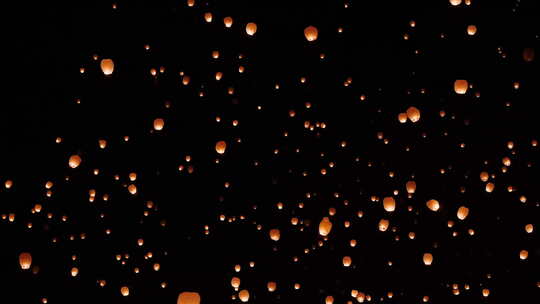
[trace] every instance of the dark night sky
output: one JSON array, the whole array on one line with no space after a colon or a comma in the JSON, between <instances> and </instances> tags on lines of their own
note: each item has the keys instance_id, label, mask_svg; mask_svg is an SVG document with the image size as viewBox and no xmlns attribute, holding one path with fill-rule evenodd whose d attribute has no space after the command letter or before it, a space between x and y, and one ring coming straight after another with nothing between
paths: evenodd
<instances>
[{"instance_id":1,"label":"dark night sky","mask_svg":"<svg viewBox=\"0 0 540 304\"><path fill-rule=\"evenodd\" d=\"M233 276L241 279L240 290L249 290L249 303L325 303L331 295L336 303L360 302L351 295L352 289L379 303L433 303L536 303L540 295L538 127L540 10L537 1L479 1L452 6L448 1L255 1L241 0L199 1L191 8L186 1L80 1L76 4L21 3L4 11L4 96L0 113L4 152L0 162L0 277L0 303L96 303L176 303L179 292L199 292L203 303L239 303L238 294L231 286ZM397 117L413 106L421 112L419 121L400 123ZM334 224L328 237L320 236L318 226L325 216ZM114 73L106 77L99 66L102 58L114 61ZM20 269L19 255L25 251L32 256L31 270ZM308 43L303 30L311 25L318 29L318 39ZM454 92L454 81L467 79L469 86L465 94ZM393 197L397 205L392 213L383 208L383 197ZM245 31L247 22L256 22L258 31L251 37ZM76 169L67 165L72 154L83 159ZM431 211L425 203L434 198L440 203L439 211ZM470 210L463 221L456 214L461 205ZM377 229L380 219L390 220L387 232ZM408 195L405 184L415 180L416 193ZM228 143L223 155L216 152L217 141ZM270 240L269 230L280 229L280 240ZM434 255L430 266L421 261L425 252ZM165 121L163 130L153 130L157 117ZM226 29L222 19L231 15L234 25ZM344 256L353 258L350 268L341 263ZM266 289L270 280L278 285L274 293ZM474 35L466 34L469 24L478 27ZM122 286L129 287L130 296L121 296ZM489 174L489 181L480 180L481 172ZM204 21L206 12L212 13L212 22ZM136 185L136 194L129 193L128 185ZM492 192L485 191L489 182L496 186ZM100 148L99 140L107 140L106 148Z\"/></svg>"}]
</instances>

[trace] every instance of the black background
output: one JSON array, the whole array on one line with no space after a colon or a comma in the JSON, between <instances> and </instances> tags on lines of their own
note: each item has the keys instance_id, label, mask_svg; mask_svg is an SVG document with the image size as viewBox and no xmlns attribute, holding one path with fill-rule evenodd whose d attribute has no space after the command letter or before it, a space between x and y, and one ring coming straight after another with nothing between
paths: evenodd
<instances>
[{"instance_id":1,"label":"black background","mask_svg":"<svg viewBox=\"0 0 540 304\"><path fill-rule=\"evenodd\" d=\"M13 180L13 188L0 190L0 214L16 213L15 223L0 219L0 274L8 283L0 286L1 303L39 303L44 296L51 303L174 303L180 291L199 291L203 303L235 302L229 280L237 275L251 294L250 303L321 303L331 294L339 304L351 300L350 289L357 289L384 303L419 303L426 294L434 304L452 301L500 303L505 300L535 303L539 296L538 193L538 148L530 143L538 138L537 105L539 98L538 59L526 63L521 55L526 47L538 51L539 17L538 1L504 2L473 1L472 6L451 7L448 1L351 1L347 9L341 1L243 1L199 1L191 8L183 1L119 1L115 10L110 2L81 1L75 4L27 3L4 12L14 18L5 24L4 90L0 122L4 137L0 181ZM337 209L331 234L324 246L303 255L303 249L318 245L318 223L332 207ZM389 196L398 188L397 210L390 214L369 198ZM421 109L420 122L400 124L396 117L411 105ZM18 253L31 252L39 274L19 269ZM486 193L478 175L483 171L496 174L494 193ZM100 73L99 60L112 57L116 65L110 78ZM464 96L453 93L455 79L467 79L473 86ZM319 28L319 40L308 43L302 30L310 24ZM129 173L137 172L138 195L130 195L126 189ZM414 178L418 192L408 200L403 185ZM455 211L463 204L472 211L465 221L456 220ZM73 153L83 158L80 168L70 169L66 164ZM426 209L425 202L433 197L442 203L438 213ZM396 232L376 230L379 219L387 218ZM218 155L213 147L220 139L229 143L225 155ZM422 253L431 251L436 259L430 268L422 264ZM245 23L256 22L259 30L253 37L245 34ZM156 117L165 118L164 131L151 130ZM281 241L270 241L267 230L280 228ZM325 123L327 128L305 129L304 121ZM142 214L149 199L158 207L145 218ZM505 155L513 160L507 174L500 172ZM45 181L54 181L52 198L45 197ZM292 215L303 220L304 231L289 223ZM352 256L353 266L347 269L340 264L344 255ZM181 84L180 70L192 77L188 87ZM115 258L116 254L131 254L123 267ZM233 28L225 28L222 21L227 15L234 18ZM165 66L165 73L152 77L149 69ZM266 282L277 281L276 293L266 291ZM469 23L479 28L473 37L465 33ZM130 286L131 296L122 298L119 287ZM87 202L90 188L99 194L94 203ZM518 258L520 249L528 249L529 257L525 262ZM218 221L220 214L237 219L232 223ZM30 213L35 203L43 204L42 213ZM203 13L212 11L213 23L204 22ZM450 287L458 283L462 294L454 296ZM68 274L75 265L81 272L75 279ZM524 226L533 223L536 231L527 235ZM99 149L98 139L107 139L107 149ZM351 237L359 241L356 249L347 246ZM492 294L484 300L480 291L488 287ZM213 79L216 71L225 73L221 82ZM192 164L193 174L177 169ZM211 59L212 50L220 50L220 59ZM342 221L351 220L352 228L344 229ZM416 231L416 240L406 238L409 231ZM136 246L139 237L146 239L143 248ZM161 271L151 270L154 262L160 262ZM100 279L108 280L104 289L97 286ZM389 145L376 138L382 131ZM154 257L148 261L142 257L150 250ZM100 199L105 192L111 197L107 203ZM204 235L204 225L210 225L210 235ZM507 141L514 141L514 150L507 149ZM505 191L509 184L517 188L516 192ZM303 284L299 291L292 288L295 282ZM353 81L347 88L343 84L349 76ZM229 86L236 88L233 95L226 94ZM233 272L236 264L243 266L240 273ZM284 202L284 210L276 209L277 202ZM528 196L526 204L519 201L520 195ZM447 220L457 222L448 229ZM238 74L239 64L247 70ZM519 80L519 91L512 87Z\"/></svg>"}]
</instances>

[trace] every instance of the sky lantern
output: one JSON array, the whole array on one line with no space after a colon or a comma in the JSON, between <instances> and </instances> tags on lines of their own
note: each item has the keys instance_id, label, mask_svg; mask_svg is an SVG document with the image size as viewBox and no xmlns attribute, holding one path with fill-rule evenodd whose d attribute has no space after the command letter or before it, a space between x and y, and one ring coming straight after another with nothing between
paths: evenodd
<instances>
[{"instance_id":1,"label":"sky lantern","mask_svg":"<svg viewBox=\"0 0 540 304\"><path fill-rule=\"evenodd\" d=\"M416 190L416 182L414 181L409 181L406 183L406 187L407 193L412 194L414 194Z\"/></svg>"},{"instance_id":2,"label":"sky lantern","mask_svg":"<svg viewBox=\"0 0 540 304\"><path fill-rule=\"evenodd\" d=\"M469 213L469 209L467 207L463 206L462 206L458 209L457 214L458 219L463 220L467 217Z\"/></svg>"},{"instance_id":3,"label":"sky lantern","mask_svg":"<svg viewBox=\"0 0 540 304\"><path fill-rule=\"evenodd\" d=\"M345 256L342 258L342 262L344 267L348 267L351 266L352 262L352 260L350 256Z\"/></svg>"},{"instance_id":4,"label":"sky lantern","mask_svg":"<svg viewBox=\"0 0 540 304\"><path fill-rule=\"evenodd\" d=\"M215 146L215 149L218 154L224 154L226 149L226 142L224 141L218 141Z\"/></svg>"},{"instance_id":5,"label":"sky lantern","mask_svg":"<svg viewBox=\"0 0 540 304\"><path fill-rule=\"evenodd\" d=\"M424 253L423 256L423 261L425 265L430 266L432 264L433 260L433 255L430 253Z\"/></svg>"},{"instance_id":6,"label":"sky lantern","mask_svg":"<svg viewBox=\"0 0 540 304\"><path fill-rule=\"evenodd\" d=\"M280 237L280 230L278 229L271 229L269 233L271 240L275 241L279 241Z\"/></svg>"},{"instance_id":7,"label":"sky lantern","mask_svg":"<svg viewBox=\"0 0 540 304\"><path fill-rule=\"evenodd\" d=\"M456 80L454 83L454 89L455 93L462 95L465 94L468 88L468 84L467 80Z\"/></svg>"},{"instance_id":8,"label":"sky lantern","mask_svg":"<svg viewBox=\"0 0 540 304\"><path fill-rule=\"evenodd\" d=\"M486 182L487 182L489 178L489 174L487 172L483 171L482 173L481 171L480 177L481 181Z\"/></svg>"},{"instance_id":9,"label":"sky lantern","mask_svg":"<svg viewBox=\"0 0 540 304\"><path fill-rule=\"evenodd\" d=\"M485 187L485 191L489 193L493 192L494 188L495 188L495 184L494 184L490 182L491 183L487 183Z\"/></svg>"},{"instance_id":10,"label":"sky lantern","mask_svg":"<svg viewBox=\"0 0 540 304\"><path fill-rule=\"evenodd\" d=\"M244 289L245 290L241 290L238 295L241 301L244 302L248 302L250 296L249 291Z\"/></svg>"},{"instance_id":11,"label":"sky lantern","mask_svg":"<svg viewBox=\"0 0 540 304\"><path fill-rule=\"evenodd\" d=\"M410 120L411 122L415 123L419 121L420 119L420 110L413 106L412 106L408 108L406 112L407 116Z\"/></svg>"},{"instance_id":12,"label":"sky lantern","mask_svg":"<svg viewBox=\"0 0 540 304\"><path fill-rule=\"evenodd\" d=\"M319 225L319 234L322 236L328 236L332 228L332 224L329 219L328 217L324 217L321 221Z\"/></svg>"},{"instance_id":13,"label":"sky lantern","mask_svg":"<svg viewBox=\"0 0 540 304\"><path fill-rule=\"evenodd\" d=\"M165 121L161 118L156 118L153 123L154 130L159 131L161 131L163 129Z\"/></svg>"},{"instance_id":14,"label":"sky lantern","mask_svg":"<svg viewBox=\"0 0 540 304\"><path fill-rule=\"evenodd\" d=\"M233 22L233 18L231 17L225 17L223 20L224 24L226 28L230 28L232 26Z\"/></svg>"},{"instance_id":15,"label":"sky lantern","mask_svg":"<svg viewBox=\"0 0 540 304\"><path fill-rule=\"evenodd\" d=\"M252 22L251 22L246 25L246 33L251 36L255 35L255 34L257 31L257 24Z\"/></svg>"},{"instance_id":16,"label":"sky lantern","mask_svg":"<svg viewBox=\"0 0 540 304\"><path fill-rule=\"evenodd\" d=\"M318 30L316 27L312 26L309 26L304 29L304 34L307 41L312 42L318 39Z\"/></svg>"},{"instance_id":17,"label":"sky lantern","mask_svg":"<svg viewBox=\"0 0 540 304\"><path fill-rule=\"evenodd\" d=\"M526 62L532 62L534 60L535 56L535 50L532 48L525 48L523 51L523 60Z\"/></svg>"},{"instance_id":18,"label":"sky lantern","mask_svg":"<svg viewBox=\"0 0 540 304\"><path fill-rule=\"evenodd\" d=\"M275 291L277 287L276 282L272 281L271 281L267 283L267 288L269 292L273 292Z\"/></svg>"},{"instance_id":19,"label":"sky lantern","mask_svg":"<svg viewBox=\"0 0 540 304\"><path fill-rule=\"evenodd\" d=\"M426 204L429 209L435 212L439 210L440 206L439 202L437 200L433 199L432 199L428 201L427 202Z\"/></svg>"},{"instance_id":20,"label":"sky lantern","mask_svg":"<svg viewBox=\"0 0 540 304\"><path fill-rule=\"evenodd\" d=\"M527 224L525 227L526 232L528 233L532 233L534 231L534 227L533 224Z\"/></svg>"},{"instance_id":21,"label":"sky lantern","mask_svg":"<svg viewBox=\"0 0 540 304\"><path fill-rule=\"evenodd\" d=\"M19 254L19 262L21 269L26 270L30 269L32 262L32 258L31 254L27 252L24 252Z\"/></svg>"},{"instance_id":22,"label":"sky lantern","mask_svg":"<svg viewBox=\"0 0 540 304\"><path fill-rule=\"evenodd\" d=\"M201 299L199 293L195 292L184 292L180 293L177 300L177 304L200 304Z\"/></svg>"},{"instance_id":23,"label":"sky lantern","mask_svg":"<svg viewBox=\"0 0 540 304\"><path fill-rule=\"evenodd\" d=\"M72 277L76 277L78 275L79 271L77 267L72 267L71 271L71 275Z\"/></svg>"},{"instance_id":24,"label":"sky lantern","mask_svg":"<svg viewBox=\"0 0 540 304\"><path fill-rule=\"evenodd\" d=\"M80 164L82 160L80 156L78 155L73 155L69 158L69 162L68 163L70 168L74 169L78 167Z\"/></svg>"},{"instance_id":25,"label":"sky lantern","mask_svg":"<svg viewBox=\"0 0 540 304\"><path fill-rule=\"evenodd\" d=\"M107 76L112 74L114 70L114 63L112 59L102 59L100 65L103 74Z\"/></svg>"},{"instance_id":26,"label":"sky lantern","mask_svg":"<svg viewBox=\"0 0 540 304\"><path fill-rule=\"evenodd\" d=\"M477 27L474 25L469 25L467 28L467 33L470 37L471 36L475 35L477 31Z\"/></svg>"},{"instance_id":27,"label":"sky lantern","mask_svg":"<svg viewBox=\"0 0 540 304\"><path fill-rule=\"evenodd\" d=\"M483 298L484 297L488 297L490 293L490 290L486 288L485 287L482 291Z\"/></svg>"},{"instance_id":28,"label":"sky lantern","mask_svg":"<svg viewBox=\"0 0 540 304\"><path fill-rule=\"evenodd\" d=\"M401 123L406 123L407 121L408 116L407 115L406 113L399 113L398 116L398 121Z\"/></svg>"},{"instance_id":29,"label":"sky lantern","mask_svg":"<svg viewBox=\"0 0 540 304\"><path fill-rule=\"evenodd\" d=\"M204 14L204 18L207 23L211 23L213 19L213 16L211 12L207 12Z\"/></svg>"},{"instance_id":30,"label":"sky lantern","mask_svg":"<svg viewBox=\"0 0 540 304\"><path fill-rule=\"evenodd\" d=\"M457 6L461 4L462 0L449 0L450 4L453 6Z\"/></svg>"},{"instance_id":31,"label":"sky lantern","mask_svg":"<svg viewBox=\"0 0 540 304\"><path fill-rule=\"evenodd\" d=\"M122 286L120 290L122 295L123 296L129 296L130 292L129 287L125 286L123 286L123 288Z\"/></svg>"},{"instance_id":32,"label":"sky lantern","mask_svg":"<svg viewBox=\"0 0 540 304\"><path fill-rule=\"evenodd\" d=\"M231 286L236 289L239 288L241 282L240 278L236 277L233 277L231 280Z\"/></svg>"},{"instance_id":33,"label":"sky lantern","mask_svg":"<svg viewBox=\"0 0 540 304\"><path fill-rule=\"evenodd\" d=\"M528 251L526 250L521 250L519 254L521 260L526 260L528 257Z\"/></svg>"},{"instance_id":34,"label":"sky lantern","mask_svg":"<svg viewBox=\"0 0 540 304\"><path fill-rule=\"evenodd\" d=\"M388 229L389 225L389 221L385 219L381 219L378 224L379 231L384 232Z\"/></svg>"},{"instance_id":35,"label":"sky lantern","mask_svg":"<svg viewBox=\"0 0 540 304\"><path fill-rule=\"evenodd\" d=\"M383 200L383 204L384 208L387 212L391 212L395 211L396 205L395 199L392 197L385 197Z\"/></svg>"},{"instance_id":36,"label":"sky lantern","mask_svg":"<svg viewBox=\"0 0 540 304\"><path fill-rule=\"evenodd\" d=\"M332 304L334 303L334 299L333 296L327 296L325 299L325 304Z\"/></svg>"}]
</instances>

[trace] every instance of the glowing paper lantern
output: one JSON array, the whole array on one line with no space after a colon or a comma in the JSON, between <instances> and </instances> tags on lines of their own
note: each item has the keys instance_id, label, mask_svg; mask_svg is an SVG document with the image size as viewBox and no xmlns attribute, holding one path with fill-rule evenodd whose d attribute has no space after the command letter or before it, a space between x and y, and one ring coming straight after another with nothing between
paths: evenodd
<instances>
[{"instance_id":1,"label":"glowing paper lantern","mask_svg":"<svg viewBox=\"0 0 540 304\"><path fill-rule=\"evenodd\" d=\"M237 288L239 288L241 282L240 278L236 277L233 277L231 280L231 286L236 289Z\"/></svg>"},{"instance_id":2,"label":"glowing paper lantern","mask_svg":"<svg viewBox=\"0 0 540 304\"><path fill-rule=\"evenodd\" d=\"M385 232L388 229L389 225L389 221L385 219L381 219L378 224L378 227L381 232Z\"/></svg>"},{"instance_id":3,"label":"glowing paper lantern","mask_svg":"<svg viewBox=\"0 0 540 304\"><path fill-rule=\"evenodd\" d=\"M319 234L322 236L327 236L330 232L332 228L332 224L330 221L328 217L324 217L321 221L319 225Z\"/></svg>"},{"instance_id":4,"label":"glowing paper lantern","mask_svg":"<svg viewBox=\"0 0 540 304\"><path fill-rule=\"evenodd\" d=\"M331 296L327 296L325 299L325 304L333 304L334 302L334 298Z\"/></svg>"},{"instance_id":5,"label":"glowing paper lantern","mask_svg":"<svg viewBox=\"0 0 540 304\"><path fill-rule=\"evenodd\" d=\"M395 211L396 203L394 198L392 197L385 197L383 200L383 204L384 208L387 212L391 212Z\"/></svg>"},{"instance_id":6,"label":"glowing paper lantern","mask_svg":"<svg viewBox=\"0 0 540 304\"><path fill-rule=\"evenodd\" d=\"M467 28L467 33L470 37L471 36L475 35L477 31L477 27L474 25L469 25Z\"/></svg>"},{"instance_id":7,"label":"glowing paper lantern","mask_svg":"<svg viewBox=\"0 0 540 304\"><path fill-rule=\"evenodd\" d=\"M423 260L424 264L428 266L432 264L433 260L433 255L430 253L424 253L423 258Z\"/></svg>"},{"instance_id":8,"label":"glowing paper lantern","mask_svg":"<svg viewBox=\"0 0 540 304\"><path fill-rule=\"evenodd\" d=\"M414 194L416 190L416 185L415 181L409 181L406 183L406 187L407 193L412 194Z\"/></svg>"},{"instance_id":9,"label":"glowing paper lantern","mask_svg":"<svg viewBox=\"0 0 540 304\"><path fill-rule=\"evenodd\" d=\"M454 89L455 93L463 95L464 94L465 94L468 88L468 84L467 80L456 80L454 83Z\"/></svg>"},{"instance_id":10,"label":"glowing paper lantern","mask_svg":"<svg viewBox=\"0 0 540 304\"><path fill-rule=\"evenodd\" d=\"M430 199L426 204L429 209L435 212L439 210L440 206L439 202L437 200L433 199Z\"/></svg>"},{"instance_id":11,"label":"glowing paper lantern","mask_svg":"<svg viewBox=\"0 0 540 304\"><path fill-rule=\"evenodd\" d=\"M274 241L279 241L280 237L280 230L278 229L271 229L269 233L270 234L270 238Z\"/></svg>"},{"instance_id":12,"label":"glowing paper lantern","mask_svg":"<svg viewBox=\"0 0 540 304\"><path fill-rule=\"evenodd\" d=\"M241 301L244 302L248 302L250 296L248 290L241 290L238 295Z\"/></svg>"},{"instance_id":13,"label":"glowing paper lantern","mask_svg":"<svg viewBox=\"0 0 540 304\"><path fill-rule=\"evenodd\" d=\"M201 299L199 293L195 292L184 292L180 293L177 300L177 304L200 304Z\"/></svg>"},{"instance_id":14,"label":"glowing paper lantern","mask_svg":"<svg viewBox=\"0 0 540 304\"><path fill-rule=\"evenodd\" d=\"M74 169L78 167L80 164L82 160L80 156L76 155L72 155L69 159L68 163L70 168Z\"/></svg>"},{"instance_id":15,"label":"glowing paper lantern","mask_svg":"<svg viewBox=\"0 0 540 304\"><path fill-rule=\"evenodd\" d=\"M257 31L257 24L255 23L248 23L246 26L246 33L251 36L253 36Z\"/></svg>"},{"instance_id":16,"label":"glowing paper lantern","mask_svg":"<svg viewBox=\"0 0 540 304\"><path fill-rule=\"evenodd\" d=\"M304 34L307 41L312 42L318 39L318 30L316 27L312 26L309 26L304 29Z\"/></svg>"},{"instance_id":17,"label":"glowing paper lantern","mask_svg":"<svg viewBox=\"0 0 540 304\"><path fill-rule=\"evenodd\" d=\"M224 141L218 141L215 146L215 149L218 154L224 154L226 149L226 142Z\"/></svg>"},{"instance_id":18,"label":"glowing paper lantern","mask_svg":"<svg viewBox=\"0 0 540 304\"><path fill-rule=\"evenodd\" d=\"M526 250L521 250L520 253L520 259L523 260L527 259L528 257L528 251Z\"/></svg>"},{"instance_id":19,"label":"glowing paper lantern","mask_svg":"<svg viewBox=\"0 0 540 304\"><path fill-rule=\"evenodd\" d=\"M19 254L19 262L21 269L26 270L30 269L32 262L32 257L30 253L24 252Z\"/></svg>"},{"instance_id":20,"label":"glowing paper lantern","mask_svg":"<svg viewBox=\"0 0 540 304\"><path fill-rule=\"evenodd\" d=\"M164 120L161 118L156 118L153 123L154 130L159 131L163 129L164 125Z\"/></svg>"},{"instance_id":21,"label":"glowing paper lantern","mask_svg":"<svg viewBox=\"0 0 540 304\"><path fill-rule=\"evenodd\" d=\"M457 213L457 217L461 220L463 220L468 216L469 212L469 209L466 207L462 206L458 209Z\"/></svg>"},{"instance_id":22,"label":"glowing paper lantern","mask_svg":"<svg viewBox=\"0 0 540 304\"><path fill-rule=\"evenodd\" d=\"M420 118L420 110L413 106L412 106L408 108L406 112L407 116L411 121L411 122L416 123Z\"/></svg>"},{"instance_id":23,"label":"glowing paper lantern","mask_svg":"<svg viewBox=\"0 0 540 304\"><path fill-rule=\"evenodd\" d=\"M104 75L110 75L113 73L114 69L114 63L112 59L102 59L100 65L102 71Z\"/></svg>"},{"instance_id":24,"label":"glowing paper lantern","mask_svg":"<svg viewBox=\"0 0 540 304\"><path fill-rule=\"evenodd\" d=\"M128 287L126 286L121 287L121 291L120 289L122 295L125 296L129 296L130 291Z\"/></svg>"},{"instance_id":25,"label":"glowing paper lantern","mask_svg":"<svg viewBox=\"0 0 540 304\"><path fill-rule=\"evenodd\" d=\"M230 28L232 26L233 22L233 18L231 17L225 17L223 20L225 27Z\"/></svg>"},{"instance_id":26,"label":"glowing paper lantern","mask_svg":"<svg viewBox=\"0 0 540 304\"><path fill-rule=\"evenodd\" d=\"M407 115L406 113L399 113L398 116L398 121L401 123L406 123L407 121L408 116Z\"/></svg>"},{"instance_id":27,"label":"glowing paper lantern","mask_svg":"<svg viewBox=\"0 0 540 304\"><path fill-rule=\"evenodd\" d=\"M352 260L350 256L344 256L342 260L343 266L348 267L352 264Z\"/></svg>"},{"instance_id":28,"label":"glowing paper lantern","mask_svg":"<svg viewBox=\"0 0 540 304\"><path fill-rule=\"evenodd\" d=\"M271 281L267 283L267 288L269 292L273 292L275 291L277 287L276 282Z\"/></svg>"}]
</instances>

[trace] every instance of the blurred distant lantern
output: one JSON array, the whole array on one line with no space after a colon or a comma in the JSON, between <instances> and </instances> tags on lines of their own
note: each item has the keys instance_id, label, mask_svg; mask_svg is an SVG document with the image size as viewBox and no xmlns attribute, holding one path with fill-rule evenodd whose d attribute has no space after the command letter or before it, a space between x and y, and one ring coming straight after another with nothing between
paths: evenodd
<instances>
[{"instance_id":1,"label":"blurred distant lantern","mask_svg":"<svg viewBox=\"0 0 540 304\"><path fill-rule=\"evenodd\" d=\"M458 219L463 220L467 217L469 213L469 209L467 207L463 206L462 206L458 209L457 214Z\"/></svg>"},{"instance_id":2,"label":"blurred distant lantern","mask_svg":"<svg viewBox=\"0 0 540 304\"><path fill-rule=\"evenodd\" d=\"M342 260L343 266L348 267L352 264L352 260L350 256L344 256Z\"/></svg>"},{"instance_id":3,"label":"blurred distant lantern","mask_svg":"<svg viewBox=\"0 0 540 304\"><path fill-rule=\"evenodd\" d=\"M71 270L71 276L76 277L78 275L79 271L77 267L73 267Z\"/></svg>"},{"instance_id":4,"label":"blurred distant lantern","mask_svg":"<svg viewBox=\"0 0 540 304\"><path fill-rule=\"evenodd\" d=\"M432 264L433 260L433 255L430 253L424 253L423 258L423 260L424 264L428 266Z\"/></svg>"},{"instance_id":5,"label":"blurred distant lantern","mask_svg":"<svg viewBox=\"0 0 540 304\"><path fill-rule=\"evenodd\" d=\"M232 26L233 22L233 18L231 17L225 17L223 20L225 27L230 28Z\"/></svg>"},{"instance_id":6,"label":"blurred distant lantern","mask_svg":"<svg viewBox=\"0 0 540 304\"><path fill-rule=\"evenodd\" d=\"M164 125L164 120L161 118L156 118L153 123L153 126L156 131L159 131L163 129Z\"/></svg>"},{"instance_id":7,"label":"blurred distant lantern","mask_svg":"<svg viewBox=\"0 0 540 304\"><path fill-rule=\"evenodd\" d=\"M239 288L241 282L240 278L236 277L233 277L231 280L231 286L236 289Z\"/></svg>"},{"instance_id":8,"label":"blurred distant lantern","mask_svg":"<svg viewBox=\"0 0 540 304\"><path fill-rule=\"evenodd\" d=\"M477 30L477 27L474 25L470 25L467 27L467 31L468 35L472 36L476 34Z\"/></svg>"},{"instance_id":9,"label":"blurred distant lantern","mask_svg":"<svg viewBox=\"0 0 540 304\"><path fill-rule=\"evenodd\" d=\"M215 146L215 149L218 154L224 154L226 149L226 142L224 141L218 141Z\"/></svg>"},{"instance_id":10,"label":"blurred distant lantern","mask_svg":"<svg viewBox=\"0 0 540 304\"><path fill-rule=\"evenodd\" d=\"M248 290L241 290L238 295L241 301L244 302L248 302L250 296Z\"/></svg>"},{"instance_id":11,"label":"blurred distant lantern","mask_svg":"<svg viewBox=\"0 0 540 304\"><path fill-rule=\"evenodd\" d=\"M414 194L416 190L416 185L415 181L409 181L406 183L406 187L407 193L412 194Z\"/></svg>"},{"instance_id":12,"label":"blurred distant lantern","mask_svg":"<svg viewBox=\"0 0 540 304\"><path fill-rule=\"evenodd\" d=\"M461 4L462 0L449 0L450 4L453 6L457 6Z\"/></svg>"},{"instance_id":13,"label":"blurred distant lantern","mask_svg":"<svg viewBox=\"0 0 540 304\"><path fill-rule=\"evenodd\" d=\"M120 290L122 295L125 296L129 296L130 291L129 288L130 287L124 286L120 288L122 289Z\"/></svg>"},{"instance_id":14,"label":"blurred distant lantern","mask_svg":"<svg viewBox=\"0 0 540 304\"><path fill-rule=\"evenodd\" d=\"M439 202L437 200L433 199L430 199L426 204L429 209L436 212L437 211L439 210L440 206Z\"/></svg>"},{"instance_id":15,"label":"blurred distant lantern","mask_svg":"<svg viewBox=\"0 0 540 304\"><path fill-rule=\"evenodd\" d=\"M489 174L487 172L483 171L482 173L481 171L480 177L481 181L486 182L487 182L489 178Z\"/></svg>"},{"instance_id":16,"label":"blurred distant lantern","mask_svg":"<svg viewBox=\"0 0 540 304\"><path fill-rule=\"evenodd\" d=\"M114 69L114 63L112 59L102 59L100 65L102 71L104 75L110 75L113 73Z\"/></svg>"},{"instance_id":17,"label":"blurred distant lantern","mask_svg":"<svg viewBox=\"0 0 540 304\"><path fill-rule=\"evenodd\" d=\"M329 219L328 217L324 217L320 222L319 227L319 234L322 236L328 236L332 228L332 224Z\"/></svg>"},{"instance_id":18,"label":"blurred distant lantern","mask_svg":"<svg viewBox=\"0 0 540 304\"><path fill-rule=\"evenodd\" d=\"M327 296L325 299L325 304L333 304L334 302L334 298L331 296Z\"/></svg>"},{"instance_id":19,"label":"blurred distant lantern","mask_svg":"<svg viewBox=\"0 0 540 304\"><path fill-rule=\"evenodd\" d=\"M385 197L383 200L383 204L384 208L387 212L391 212L395 211L395 209L396 203L394 198L392 197Z\"/></svg>"},{"instance_id":20,"label":"blurred distant lantern","mask_svg":"<svg viewBox=\"0 0 540 304\"><path fill-rule=\"evenodd\" d=\"M273 292L275 291L277 286L276 283L276 282L271 281L267 283L267 288L269 292Z\"/></svg>"},{"instance_id":21,"label":"blurred distant lantern","mask_svg":"<svg viewBox=\"0 0 540 304\"><path fill-rule=\"evenodd\" d=\"M128 190L130 194L135 195L137 192L137 188L135 184L131 184L128 186Z\"/></svg>"},{"instance_id":22,"label":"blurred distant lantern","mask_svg":"<svg viewBox=\"0 0 540 304\"><path fill-rule=\"evenodd\" d=\"M535 56L535 52L533 48L525 48L523 51L523 57L524 61L528 62L532 62L534 60Z\"/></svg>"},{"instance_id":23,"label":"blurred distant lantern","mask_svg":"<svg viewBox=\"0 0 540 304\"><path fill-rule=\"evenodd\" d=\"M255 23L248 23L246 26L246 33L251 36L253 36L257 31L257 24Z\"/></svg>"},{"instance_id":24,"label":"blurred distant lantern","mask_svg":"<svg viewBox=\"0 0 540 304\"><path fill-rule=\"evenodd\" d=\"M280 237L280 230L278 229L271 229L269 235L270 233L270 236L271 240L275 241L279 241Z\"/></svg>"},{"instance_id":25,"label":"blurred distant lantern","mask_svg":"<svg viewBox=\"0 0 540 304\"><path fill-rule=\"evenodd\" d=\"M420 117L420 110L413 106L412 106L408 108L406 112L407 116L411 121L411 122L415 123L415 122L419 121Z\"/></svg>"},{"instance_id":26,"label":"blurred distant lantern","mask_svg":"<svg viewBox=\"0 0 540 304\"><path fill-rule=\"evenodd\" d=\"M312 42L318 39L318 30L316 27L312 26L309 26L304 29L304 34L307 41Z\"/></svg>"},{"instance_id":27,"label":"blurred distant lantern","mask_svg":"<svg viewBox=\"0 0 540 304\"><path fill-rule=\"evenodd\" d=\"M107 141L103 139L100 139L99 142L99 146L101 149L105 149L107 145Z\"/></svg>"},{"instance_id":28,"label":"blurred distant lantern","mask_svg":"<svg viewBox=\"0 0 540 304\"><path fill-rule=\"evenodd\" d=\"M398 116L398 121L401 123L406 123L407 121L407 114L405 113L399 113Z\"/></svg>"},{"instance_id":29,"label":"blurred distant lantern","mask_svg":"<svg viewBox=\"0 0 540 304\"><path fill-rule=\"evenodd\" d=\"M200 304L201 299L199 293L195 292L184 292L180 293L177 300L177 304Z\"/></svg>"},{"instance_id":30,"label":"blurred distant lantern","mask_svg":"<svg viewBox=\"0 0 540 304\"><path fill-rule=\"evenodd\" d=\"M465 94L468 88L468 84L467 80L456 80L454 83L454 89L455 93L460 94Z\"/></svg>"},{"instance_id":31,"label":"blurred distant lantern","mask_svg":"<svg viewBox=\"0 0 540 304\"><path fill-rule=\"evenodd\" d=\"M482 291L482 295L485 297L488 297L490 293L490 290L486 288L485 287Z\"/></svg>"},{"instance_id":32,"label":"blurred distant lantern","mask_svg":"<svg viewBox=\"0 0 540 304\"><path fill-rule=\"evenodd\" d=\"M485 187L485 191L489 193L491 193L494 189L495 185L492 183L487 183Z\"/></svg>"},{"instance_id":33,"label":"blurred distant lantern","mask_svg":"<svg viewBox=\"0 0 540 304\"><path fill-rule=\"evenodd\" d=\"M24 252L19 254L19 262L21 269L26 270L30 269L32 262L32 257L30 253Z\"/></svg>"},{"instance_id":34,"label":"blurred distant lantern","mask_svg":"<svg viewBox=\"0 0 540 304\"><path fill-rule=\"evenodd\" d=\"M193 7L195 3L195 0L187 0L187 4L189 7Z\"/></svg>"},{"instance_id":35,"label":"blurred distant lantern","mask_svg":"<svg viewBox=\"0 0 540 304\"><path fill-rule=\"evenodd\" d=\"M532 233L534 229L534 228L533 224L527 224L525 227L526 232L528 233Z\"/></svg>"},{"instance_id":36,"label":"blurred distant lantern","mask_svg":"<svg viewBox=\"0 0 540 304\"><path fill-rule=\"evenodd\" d=\"M508 157L504 157L502 161L505 166L510 166L511 164L511 159Z\"/></svg>"},{"instance_id":37,"label":"blurred distant lantern","mask_svg":"<svg viewBox=\"0 0 540 304\"><path fill-rule=\"evenodd\" d=\"M526 260L528 257L528 251L526 250L521 250L519 256L520 254L520 259L522 260Z\"/></svg>"},{"instance_id":38,"label":"blurred distant lantern","mask_svg":"<svg viewBox=\"0 0 540 304\"><path fill-rule=\"evenodd\" d=\"M204 17L205 21L209 23L212 22L213 17L211 12L206 12L204 15Z\"/></svg>"},{"instance_id":39,"label":"blurred distant lantern","mask_svg":"<svg viewBox=\"0 0 540 304\"><path fill-rule=\"evenodd\" d=\"M378 224L378 227L380 231L384 232L388 229L389 225L389 221L385 219L381 219Z\"/></svg>"},{"instance_id":40,"label":"blurred distant lantern","mask_svg":"<svg viewBox=\"0 0 540 304\"><path fill-rule=\"evenodd\" d=\"M69 163L68 161L69 167L74 169L78 167L80 165L81 161L81 157L77 155L72 155L69 159Z\"/></svg>"}]
</instances>

